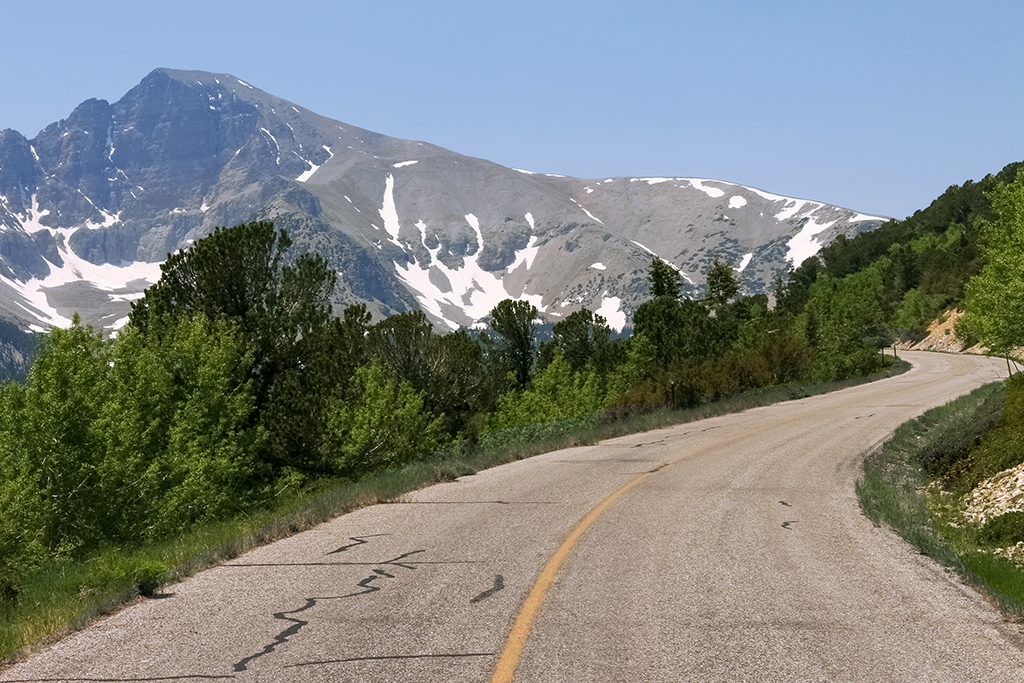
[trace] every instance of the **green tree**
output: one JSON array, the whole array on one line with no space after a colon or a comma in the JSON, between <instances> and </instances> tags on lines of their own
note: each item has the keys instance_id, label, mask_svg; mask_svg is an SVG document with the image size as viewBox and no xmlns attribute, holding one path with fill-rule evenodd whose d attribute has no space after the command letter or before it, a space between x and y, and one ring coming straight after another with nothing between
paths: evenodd
<instances>
[{"instance_id":1,"label":"green tree","mask_svg":"<svg viewBox=\"0 0 1024 683\"><path fill-rule=\"evenodd\" d=\"M321 407L337 374L329 347L337 332L331 328L331 299L336 277L321 257L305 254L288 264L286 255L291 242L284 230L275 230L271 222L252 222L226 229L220 227L188 248L170 256L161 267L162 277L133 307L130 321L144 333L158 336L178 319L203 315L212 320L224 318L235 322L253 356L246 379L251 381L256 407L253 420L263 424L269 435L264 457L278 467L289 466L317 470L317 441L323 425Z\"/></svg>"},{"instance_id":2,"label":"green tree","mask_svg":"<svg viewBox=\"0 0 1024 683\"><path fill-rule=\"evenodd\" d=\"M884 273L889 266L888 260L883 256L869 268L837 280L825 274L821 275L811 288L808 304L808 339L815 348L817 355L815 375L821 379L840 378L869 372L877 367L877 351L860 340L867 328L879 325L883 321Z\"/></svg>"},{"instance_id":3,"label":"green tree","mask_svg":"<svg viewBox=\"0 0 1024 683\"><path fill-rule=\"evenodd\" d=\"M769 315L767 294L761 294L748 297L743 297L733 305L733 316L735 320L736 330L731 346L736 350L754 349L761 344L769 330L771 319Z\"/></svg>"},{"instance_id":4,"label":"green tree","mask_svg":"<svg viewBox=\"0 0 1024 683\"><path fill-rule=\"evenodd\" d=\"M631 388L639 385L658 373L659 364L658 351L654 343L643 332L635 332L628 342L625 360L617 366L613 372L609 375L607 385L606 403L610 405L619 403Z\"/></svg>"},{"instance_id":5,"label":"green tree","mask_svg":"<svg viewBox=\"0 0 1024 683\"><path fill-rule=\"evenodd\" d=\"M281 367L301 364L299 341L325 326L330 317L330 299L335 283L335 275L320 256L306 254L299 257L294 264L286 264L286 253L292 242L283 230L275 230L271 222L252 222L229 228L218 228L186 249L170 255L161 268L161 279L146 291L145 296L133 304L130 322L145 332L158 325L163 318L192 317L201 313L213 320L223 317L235 320L254 350L253 380L258 399L261 403L269 392L276 371Z\"/></svg>"},{"instance_id":6,"label":"green tree","mask_svg":"<svg viewBox=\"0 0 1024 683\"><path fill-rule=\"evenodd\" d=\"M416 391L425 392L432 383L432 368L436 336L428 319L423 311L414 311L392 315L370 328L369 340L372 353L378 359L390 370L394 377L409 382Z\"/></svg>"},{"instance_id":7,"label":"green tree","mask_svg":"<svg viewBox=\"0 0 1024 683\"><path fill-rule=\"evenodd\" d=\"M248 372L254 357L231 320L210 321L201 316L195 320L179 322L162 356L174 360L176 380L181 383L181 393L167 437L167 446L159 466L160 487L164 490L153 511L151 536L157 537L172 534L197 522L234 516L263 500L265 475L257 456L268 436L261 425L252 426L251 419L256 407Z\"/></svg>"},{"instance_id":8,"label":"green tree","mask_svg":"<svg viewBox=\"0 0 1024 683\"><path fill-rule=\"evenodd\" d=\"M109 500L104 497L99 474L104 452L94 424L105 397L105 386L108 369L108 347L90 327L81 325L76 314L70 328L52 330L30 371L18 428L23 472L35 482L26 484L40 496L38 503L42 542L51 554L72 557L82 549L95 547L107 531L105 520Z\"/></svg>"},{"instance_id":9,"label":"green tree","mask_svg":"<svg viewBox=\"0 0 1024 683\"><path fill-rule=\"evenodd\" d=\"M443 419L445 431L452 436L472 437L477 433L479 417L491 409L496 398L497 391L486 371L481 345L464 331L460 330L437 338L433 347L432 380L427 396L432 411Z\"/></svg>"},{"instance_id":10,"label":"green tree","mask_svg":"<svg viewBox=\"0 0 1024 683\"><path fill-rule=\"evenodd\" d=\"M18 597L22 583L22 576L50 556L44 537L47 514L49 510L48 501L43 491L44 481L40 480L37 470L26 456L22 445L26 394L26 386L6 381L0 385L0 604L14 604Z\"/></svg>"},{"instance_id":11,"label":"green tree","mask_svg":"<svg viewBox=\"0 0 1024 683\"><path fill-rule=\"evenodd\" d=\"M707 277L707 286L708 290L705 299L708 308L718 314L723 311L725 307L739 292L740 284L732 268L728 263L715 259Z\"/></svg>"},{"instance_id":12,"label":"green tree","mask_svg":"<svg viewBox=\"0 0 1024 683\"><path fill-rule=\"evenodd\" d=\"M266 474L255 458L266 438L263 428L250 425L255 406L247 373L253 357L235 323L225 319L212 321L202 314L193 319L180 318L157 339L144 336L130 324L121 331L113 345L105 400L94 423L103 456L98 468L97 492L108 502L105 541L130 545L145 539L176 533L198 521L237 514L248 503L260 502Z\"/></svg>"},{"instance_id":13,"label":"green tree","mask_svg":"<svg viewBox=\"0 0 1024 683\"><path fill-rule=\"evenodd\" d=\"M516 301L507 299L500 302L491 312L490 326L497 338L500 357L514 375L517 386L524 387L528 384L536 358L536 321L538 317L538 312L535 306L526 301Z\"/></svg>"},{"instance_id":14,"label":"green tree","mask_svg":"<svg viewBox=\"0 0 1024 683\"><path fill-rule=\"evenodd\" d=\"M174 420L177 405L184 398L185 382L180 373L180 360L163 352L161 345L153 343L129 323L120 331L111 348L106 395L96 417L95 427L103 457L99 466L99 485L103 488L102 496L111 503L106 509L109 542L125 544L137 540L151 525L153 509L158 509L163 493L167 490L163 462L168 446L168 433Z\"/></svg>"},{"instance_id":15,"label":"green tree","mask_svg":"<svg viewBox=\"0 0 1024 683\"><path fill-rule=\"evenodd\" d=\"M700 362L713 352L717 341L714 320L710 318L708 309L700 303L692 300L676 300L669 297L659 297L640 305L634 314L634 333L644 335L654 346L659 364L663 368L683 361Z\"/></svg>"},{"instance_id":16,"label":"green tree","mask_svg":"<svg viewBox=\"0 0 1024 683\"><path fill-rule=\"evenodd\" d=\"M804 260L800 266L789 272L785 285L782 285L781 276L776 286L776 311L785 312L794 317L799 315L803 311L809 297L810 290L823 268L821 261L816 255Z\"/></svg>"},{"instance_id":17,"label":"green tree","mask_svg":"<svg viewBox=\"0 0 1024 683\"><path fill-rule=\"evenodd\" d=\"M553 326L553 342L561 351L574 372L579 372L590 362L600 374L608 371L605 355L610 339L611 331L605 318L584 308L574 312Z\"/></svg>"},{"instance_id":18,"label":"green tree","mask_svg":"<svg viewBox=\"0 0 1024 683\"><path fill-rule=\"evenodd\" d=\"M488 403L488 389L480 344L463 331L459 331L443 336L434 333L432 326L424 313L418 311L393 315L370 328L369 341L371 353L389 372L393 379L407 382L423 396L425 409L442 418L447 432L454 435L464 431L475 413Z\"/></svg>"},{"instance_id":19,"label":"green tree","mask_svg":"<svg viewBox=\"0 0 1024 683\"><path fill-rule=\"evenodd\" d=\"M653 298L664 297L669 297L673 299L678 299L680 294L681 277L678 271L672 266L656 256L653 255L647 278L651 285L651 294Z\"/></svg>"},{"instance_id":20,"label":"green tree","mask_svg":"<svg viewBox=\"0 0 1024 683\"><path fill-rule=\"evenodd\" d=\"M947 302L947 297L941 294L929 294L919 287L908 290L892 315L892 322L895 327L922 332L939 316Z\"/></svg>"},{"instance_id":21,"label":"green tree","mask_svg":"<svg viewBox=\"0 0 1024 683\"><path fill-rule=\"evenodd\" d=\"M1013 182L995 188L989 195L995 216L994 220L983 224L984 250L986 263L980 274L969 281L966 287L966 311L961 321L962 325L994 353L1008 357L1014 348L1024 345L1024 260L1021 256L1024 252L1024 169L1020 169Z\"/></svg>"}]
</instances>

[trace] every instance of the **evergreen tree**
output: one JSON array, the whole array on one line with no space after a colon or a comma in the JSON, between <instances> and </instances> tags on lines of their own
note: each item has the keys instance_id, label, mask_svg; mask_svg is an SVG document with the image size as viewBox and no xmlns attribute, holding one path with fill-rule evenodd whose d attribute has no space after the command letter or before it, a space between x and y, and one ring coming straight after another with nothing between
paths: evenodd
<instances>
[{"instance_id":1,"label":"evergreen tree","mask_svg":"<svg viewBox=\"0 0 1024 683\"><path fill-rule=\"evenodd\" d=\"M536 358L536 321L538 314L536 307L526 301L516 301L507 299L500 302L491 312L491 329L496 335L501 357L509 369L514 375L517 386L524 387L528 384Z\"/></svg>"},{"instance_id":2,"label":"evergreen tree","mask_svg":"<svg viewBox=\"0 0 1024 683\"><path fill-rule=\"evenodd\" d=\"M712 267L707 276L707 284L708 290L705 300L709 308L717 314L739 293L740 284L732 268L728 263L715 259Z\"/></svg>"},{"instance_id":3,"label":"evergreen tree","mask_svg":"<svg viewBox=\"0 0 1024 683\"><path fill-rule=\"evenodd\" d=\"M640 305L634 314L634 335L643 335L656 349L656 356L661 367L666 368L675 363L684 362L700 362L715 350L718 343L714 319L710 318L708 309L700 303L692 300L676 300L669 297L659 297Z\"/></svg>"},{"instance_id":4,"label":"evergreen tree","mask_svg":"<svg viewBox=\"0 0 1024 683\"><path fill-rule=\"evenodd\" d=\"M253 356L246 379L251 382L256 404L253 420L262 424L270 435L264 457L276 466L291 466L306 470L319 468L316 443L323 428L322 406L339 375L330 347L338 332L332 325L330 300L336 277L321 257L307 254L288 264L286 254L291 242L284 230L275 230L271 222L252 222L227 229L219 228L193 245L171 256L161 267L162 277L132 308L130 322L145 334L159 336L178 320L204 315L211 320L230 319L236 324Z\"/></svg>"},{"instance_id":5,"label":"evergreen tree","mask_svg":"<svg viewBox=\"0 0 1024 683\"><path fill-rule=\"evenodd\" d=\"M372 353L395 378L409 382L416 391L425 392L432 383L432 375L433 351L436 340L431 324L422 310L392 315L370 328L369 341Z\"/></svg>"},{"instance_id":6,"label":"evergreen tree","mask_svg":"<svg viewBox=\"0 0 1024 683\"><path fill-rule=\"evenodd\" d=\"M590 362L602 375L608 371L605 355L610 339L611 331L605 318L584 308L574 312L553 326L553 342L561 351L573 372L579 372Z\"/></svg>"},{"instance_id":7,"label":"evergreen tree","mask_svg":"<svg viewBox=\"0 0 1024 683\"><path fill-rule=\"evenodd\" d=\"M656 256L653 256L647 279L651 284L651 294L654 298L663 297L669 297L673 299L678 299L680 295L681 277L678 271L669 264Z\"/></svg>"}]
</instances>

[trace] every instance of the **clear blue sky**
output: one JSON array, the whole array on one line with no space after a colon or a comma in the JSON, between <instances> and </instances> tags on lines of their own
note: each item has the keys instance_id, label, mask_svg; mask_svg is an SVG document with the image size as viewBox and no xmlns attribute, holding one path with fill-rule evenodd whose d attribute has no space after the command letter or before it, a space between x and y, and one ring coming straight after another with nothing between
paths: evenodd
<instances>
[{"instance_id":1,"label":"clear blue sky","mask_svg":"<svg viewBox=\"0 0 1024 683\"><path fill-rule=\"evenodd\" d=\"M175 0L171 2L0 0L0 128L15 128L30 138L90 96L115 101L157 66L223 72L332 118L392 136L421 140L512 167L584 177L631 176L692 176L732 181L774 192L901 218L924 206L951 184L978 179L1024 157L1024 4L1018 0L699 1L467 1L309 0L300 3Z\"/></svg>"}]
</instances>

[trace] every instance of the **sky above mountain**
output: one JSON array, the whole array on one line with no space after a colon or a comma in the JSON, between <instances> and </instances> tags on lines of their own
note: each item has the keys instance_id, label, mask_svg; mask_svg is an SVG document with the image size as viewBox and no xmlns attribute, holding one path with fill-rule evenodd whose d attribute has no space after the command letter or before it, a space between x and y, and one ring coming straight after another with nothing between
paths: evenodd
<instances>
[{"instance_id":1,"label":"sky above mountain","mask_svg":"<svg viewBox=\"0 0 1024 683\"><path fill-rule=\"evenodd\" d=\"M1011 0L981 3L906 0L899 3L803 0L784 3L745 1L552 1L345 2L313 0L290 6L263 0L158 2L36 0L32 3L4 3L4 36L0 48L0 128L14 128L30 138L92 96L114 102L156 67L226 72L323 115L395 137L422 140L511 167L588 178L616 176L690 176L721 179L900 219L923 207L951 184L982 177L1024 157L1024 41L1019 40L1024 4Z\"/></svg>"}]
</instances>

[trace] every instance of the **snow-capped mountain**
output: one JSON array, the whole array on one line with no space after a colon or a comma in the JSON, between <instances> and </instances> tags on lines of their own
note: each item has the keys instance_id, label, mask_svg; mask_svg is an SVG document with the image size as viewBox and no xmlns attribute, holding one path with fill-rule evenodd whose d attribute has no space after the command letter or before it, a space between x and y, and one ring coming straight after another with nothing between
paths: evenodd
<instances>
[{"instance_id":1,"label":"snow-capped mountain","mask_svg":"<svg viewBox=\"0 0 1024 683\"><path fill-rule=\"evenodd\" d=\"M728 182L693 178L573 178L512 169L425 143L388 137L320 116L227 74L157 69L115 104L90 99L30 140L10 129L0 132L0 315L31 329L68 325L74 312L95 326L113 331L124 323L132 301L159 277L159 262L217 227L265 218L288 230L296 249L320 252L338 273L337 305L363 301L378 315L422 308L443 330L478 323L502 298L528 299L552 322L583 306L599 312L617 329L629 324L631 312L648 297L647 271L653 253L680 269L692 296L698 293L711 262L718 257L735 265L747 294L768 290L775 272L797 265L835 237L874 229L887 219L817 202L795 199Z\"/></svg>"}]
</instances>

